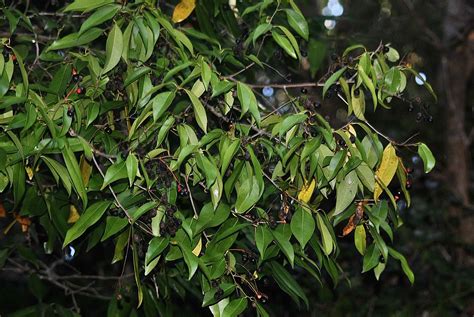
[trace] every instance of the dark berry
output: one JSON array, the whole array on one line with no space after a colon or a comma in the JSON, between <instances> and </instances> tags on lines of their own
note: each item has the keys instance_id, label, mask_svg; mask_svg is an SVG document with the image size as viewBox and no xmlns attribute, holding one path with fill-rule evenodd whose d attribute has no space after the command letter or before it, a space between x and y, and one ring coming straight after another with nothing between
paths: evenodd
<instances>
[{"instance_id":1,"label":"dark berry","mask_svg":"<svg viewBox=\"0 0 474 317\"><path fill-rule=\"evenodd\" d=\"M303 57L307 57L307 51L305 50L301 50L301 56Z\"/></svg>"},{"instance_id":2,"label":"dark berry","mask_svg":"<svg viewBox=\"0 0 474 317\"><path fill-rule=\"evenodd\" d=\"M412 174L413 172L413 168L409 167L407 168L406 169L406 173L408 174Z\"/></svg>"},{"instance_id":3,"label":"dark berry","mask_svg":"<svg viewBox=\"0 0 474 317\"><path fill-rule=\"evenodd\" d=\"M422 120L423 116L424 115L420 112L418 112L416 116L416 121L418 122Z\"/></svg>"},{"instance_id":4,"label":"dark berry","mask_svg":"<svg viewBox=\"0 0 474 317\"><path fill-rule=\"evenodd\" d=\"M331 54L331 59L332 61L336 61L338 59L338 55L334 53Z\"/></svg>"},{"instance_id":5,"label":"dark berry","mask_svg":"<svg viewBox=\"0 0 474 317\"><path fill-rule=\"evenodd\" d=\"M412 103L410 103L409 106L408 111L411 112L414 110L414 107Z\"/></svg>"},{"instance_id":6,"label":"dark berry","mask_svg":"<svg viewBox=\"0 0 474 317\"><path fill-rule=\"evenodd\" d=\"M307 94L307 89L305 88L301 88L301 93L303 94Z\"/></svg>"},{"instance_id":7,"label":"dark berry","mask_svg":"<svg viewBox=\"0 0 474 317\"><path fill-rule=\"evenodd\" d=\"M80 81L80 79L81 79L79 74L74 74L72 77L72 81L76 83Z\"/></svg>"},{"instance_id":8,"label":"dark berry","mask_svg":"<svg viewBox=\"0 0 474 317\"><path fill-rule=\"evenodd\" d=\"M112 133L112 129L111 128L107 126L105 129L105 131L107 134L111 134Z\"/></svg>"},{"instance_id":9,"label":"dark berry","mask_svg":"<svg viewBox=\"0 0 474 317\"><path fill-rule=\"evenodd\" d=\"M408 180L406 183L406 187L407 189L411 189L412 185L411 181Z\"/></svg>"},{"instance_id":10,"label":"dark berry","mask_svg":"<svg viewBox=\"0 0 474 317\"><path fill-rule=\"evenodd\" d=\"M384 46L383 48L383 52L386 53L390 52L389 51L389 47L388 46Z\"/></svg>"},{"instance_id":11,"label":"dark berry","mask_svg":"<svg viewBox=\"0 0 474 317\"><path fill-rule=\"evenodd\" d=\"M319 101L316 101L313 103L313 107L317 109L321 108L321 103Z\"/></svg>"},{"instance_id":12,"label":"dark berry","mask_svg":"<svg viewBox=\"0 0 474 317\"><path fill-rule=\"evenodd\" d=\"M246 161L249 161L251 157L250 158L250 154L247 150L245 153L245 157L244 157Z\"/></svg>"},{"instance_id":13,"label":"dark berry","mask_svg":"<svg viewBox=\"0 0 474 317\"><path fill-rule=\"evenodd\" d=\"M431 123L433 122L433 117L430 115L427 119L428 122Z\"/></svg>"},{"instance_id":14,"label":"dark berry","mask_svg":"<svg viewBox=\"0 0 474 317\"><path fill-rule=\"evenodd\" d=\"M358 89L357 88L354 92L354 96L357 97L360 95L360 90Z\"/></svg>"},{"instance_id":15,"label":"dark berry","mask_svg":"<svg viewBox=\"0 0 474 317\"><path fill-rule=\"evenodd\" d=\"M69 117L73 117L74 113L75 112L71 109L68 109L67 114Z\"/></svg>"},{"instance_id":16,"label":"dark berry","mask_svg":"<svg viewBox=\"0 0 474 317\"><path fill-rule=\"evenodd\" d=\"M219 287L216 291L216 292L214 296L216 300L220 300L224 294L224 290L223 292L222 288Z\"/></svg>"},{"instance_id":17,"label":"dark berry","mask_svg":"<svg viewBox=\"0 0 474 317\"><path fill-rule=\"evenodd\" d=\"M350 142L353 143L357 140L356 139L355 136L351 134L350 138Z\"/></svg>"},{"instance_id":18,"label":"dark berry","mask_svg":"<svg viewBox=\"0 0 474 317\"><path fill-rule=\"evenodd\" d=\"M215 288L219 286L219 282L218 281L214 279L214 280L211 281L211 285L214 289Z\"/></svg>"}]
</instances>

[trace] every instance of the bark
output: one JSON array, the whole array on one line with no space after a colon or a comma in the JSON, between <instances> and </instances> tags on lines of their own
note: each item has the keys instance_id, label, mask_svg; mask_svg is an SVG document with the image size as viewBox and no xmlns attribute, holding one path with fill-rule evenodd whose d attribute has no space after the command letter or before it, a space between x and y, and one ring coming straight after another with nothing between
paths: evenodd
<instances>
[{"instance_id":1,"label":"bark","mask_svg":"<svg viewBox=\"0 0 474 317\"><path fill-rule=\"evenodd\" d=\"M446 92L445 135L445 149L447 164L445 171L448 185L459 204L453 205L450 209L451 215L459 220L459 230L458 235L462 243L474 245L474 217L472 210L467 212L470 202L469 192L470 180L470 170L472 162L470 151L470 142L467 131L466 112L467 106L468 84L473 73L474 59L474 41L473 18L474 6L467 0L447 0L446 13L443 26L443 41L444 51L442 59L442 66L443 86ZM474 258L461 255L460 262L474 264Z\"/></svg>"}]
</instances>

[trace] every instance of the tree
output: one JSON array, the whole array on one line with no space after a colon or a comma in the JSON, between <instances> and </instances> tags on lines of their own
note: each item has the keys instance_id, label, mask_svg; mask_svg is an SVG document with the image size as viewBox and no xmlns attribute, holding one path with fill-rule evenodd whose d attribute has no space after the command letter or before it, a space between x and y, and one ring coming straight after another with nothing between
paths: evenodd
<instances>
[{"instance_id":1,"label":"tree","mask_svg":"<svg viewBox=\"0 0 474 317\"><path fill-rule=\"evenodd\" d=\"M4 7L5 25L9 30L2 40L3 55L0 59L0 127L0 187L2 216L12 222L4 231L8 240L0 251L2 266L13 272L30 274L29 283L33 294L43 303L45 281L61 290L68 298L37 308L62 310L73 304L73 313L89 309L80 304L83 298L109 299L113 292L107 280L117 281L115 294L108 304L108 314L171 315L180 308L176 298L186 298L196 305L208 307L214 315L233 316L254 308L259 315L268 316L270 294L263 290L268 279L302 308L309 307L306 280L324 282L326 274L336 285L342 276L337 260L340 252L338 240L353 234L355 248L361 255L362 272L373 271L378 279L390 258L397 261L412 284L415 277L403 255L390 246L394 230L404 223L397 212L402 198L410 205L410 169L403 164L404 151L416 149L423 160L425 172L433 170L435 160L426 144L393 141L366 120L366 110L390 107L394 100L407 100L405 89L408 76L419 76L392 46L381 44L372 50L360 45L349 46L316 81L299 83L294 81L309 62L312 76L316 76L325 52L307 44L309 29L306 19L293 1L245 2L229 6L227 1L183 1L174 7L153 0L128 2L76 0L59 12L58 8ZM89 275L76 273L68 261L87 258L89 249L115 250L105 261L123 264L118 277L105 274ZM322 98L336 98L347 106L347 123L334 128L320 112L321 102L306 92L310 87L321 89ZM105 268L99 257L86 266ZM434 95L430 85L424 81L426 88ZM66 254L58 260L61 248ZM41 28L51 35L39 34ZM266 83L261 74L273 81ZM90 279L104 282L91 284Z\"/></svg>"}]
</instances>

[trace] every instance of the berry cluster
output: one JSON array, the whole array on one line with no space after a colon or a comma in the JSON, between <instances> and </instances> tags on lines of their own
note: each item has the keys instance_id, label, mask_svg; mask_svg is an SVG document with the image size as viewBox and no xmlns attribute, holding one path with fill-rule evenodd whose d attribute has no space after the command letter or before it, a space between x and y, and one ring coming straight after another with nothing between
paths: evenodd
<instances>
[{"instance_id":1,"label":"berry cluster","mask_svg":"<svg viewBox=\"0 0 474 317\"><path fill-rule=\"evenodd\" d=\"M175 213L177 209L176 206L168 206L166 210L166 220L162 220L160 224L160 231L161 235L169 235L172 237L174 237L177 231L181 225L182 221L174 216Z\"/></svg>"},{"instance_id":2,"label":"berry cluster","mask_svg":"<svg viewBox=\"0 0 474 317\"><path fill-rule=\"evenodd\" d=\"M180 196L185 197L189 195L189 193L186 187L181 184L178 184L177 187L177 191Z\"/></svg>"}]
</instances>

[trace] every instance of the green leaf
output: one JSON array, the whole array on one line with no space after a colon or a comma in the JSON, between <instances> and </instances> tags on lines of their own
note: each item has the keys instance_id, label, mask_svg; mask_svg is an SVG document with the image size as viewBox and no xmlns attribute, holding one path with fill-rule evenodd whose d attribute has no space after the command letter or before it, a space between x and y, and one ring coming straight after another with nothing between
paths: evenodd
<instances>
[{"instance_id":1,"label":"green leaf","mask_svg":"<svg viewBox=\"0 0 474 317\"><path fill-rule=\"evenodd\" d=\"M413 284L415 279L414 274L409 265L407 261L403 255L392 248L388 247L388 251L390 255L391 256L396 259L399 260L403 271L408 278L411 284Z\"/></svg>"},{"instance_id":2,"label":"green leaf","mask_svg":"<svg viewBox=\"0 0 474 317\"><path fill-rule=\"evenodd\" d=\"M158 205L158 203L154 201L151 201L144 204L137 209L132 212L131 211L132 224L138 220L141 216L152 209L157 207Z\"/></svg>"},{"instance_id":3,"label":"green leaf","mask_svg":"<svg viewBox=\"0 0 474 317\"><path fill-rule=\"evenodd\" d=\"M373 192L375 187L375 175L372 169L370 169L368 165L366 163L362 163L356 168L356 172L358 177L364 186L371 192Z\"/></svg>"},{"instance_id":4,"label":"green leaf","mask_svg":"<svg viewBox=\"0 0 474 317\"><path fill-rule=\"evenodd\" d=\"M299 35L307 41L309 36L309 31L308 24L304 16L300 13L290 9L288 9L284 11L286 11L288 23Z\"/></svg>"},{"instance_id":5,"label":"green leaf","mask_svg":"<svg viewBox=\"0 0 474 317\"><path fill-rule=\"evenodd\" d=\"M98 28L91 28L80 35L77 33L72 33L60 39L56 40L49 46L47 50L58 50L67 48L80 46L91 42L98 38L102 34L103 30Z\"/></svg>"},{"instance_id":6,"label":"green leaf","mask_svg":"<svg viewBox=\"0 0 474 317\"><path fill-rule=\"evenodd\" d=\"M225 307L221 317L236 317L240 315L240 314L244 312L247 306L247 302L248 302L246 298L240 298L233 300Z\"/></svg>"},{"instance_id":7,"label":"green leaf","mask_svg":"<svg viewBox=\"0 0 474 317\"><path fill-rule=\"evenodd\" d=\"M434 167L436 162L436 160L431 151L426 144L422 143L420 143L418 147L418 153L422 160L423 160L425 173L429 173Z\"/></svg>"},{"instance_id":8,"label":"green leaf","mask_svg":"<svg viewBox=\"0 0 474 317\"><path fill-rule=\"evenodd\" d=\"M104 177L103 186L102 184L101 190L102 190L110 184L115 181L126 178L128 177L126 162L122 161L123 162L112 164L114 165L109 166Z\"/></svg>"},{"instance_id":9,"label":"green leaf","mask_svg":"<svg viewBox=\"0 0 474 317\"><path fill-rule=\"evenodd\" d=\"M137 308L141 306L143 299L143 292L141 283L140 272L139 260L138 253L138 249L137 251L138 246L132 240L133 244L132 243L133 260L133 264L135 280L138 292L137 297L138 297L138 301Z\"/></svg>"},{"instance_id":10,"label":"green leaf","mask_svg":"<svg viewBox=\"0 0 474 317\"><path fill-rule=\"evenodd\" d=\"M278 231L273 230L271 232L273 236L275 241L278 246L289 260L291 266L294 267L294 249L290 242L289 241L283 234Z\"/></svg>"},{"instance_id":11,"label":"green leaf","mask_svg":"<svg viewBox=\"0 0 474 317\"><path fill-rule=\"evenodd\" d=\"M204 107L199 99L192 91L186 90L186 92L188 95L192 103L196 119L197 122L200 128L205 132L207 131L207 115Z\"/></svg>"},{"instance_id":12,"label":"green leaf","mask_svg":"<svg viewBox=\"0 0 474 317\"><path fill-rule=\"evenodd\" d=\"M256 246L260 254L262 259L264 258L265 251L270 244L273 240L272 232L270 230L267 226L263 225L260 225L256 227L255 232L255 240Z\"/></svg>"},{"instance_id":13,"label":"green leaf","mask_svg":"<svg viewBox=\"0 0 474 317\"><path fill-rule=\"evenodd\" d=\"M169 243L169 238L167 237L155 237L150 240L148 244L148 248L145 257L145 265L147 265L158 256L165 250Z\"/></svg>"},{"instance_id":14,"label":"green leaf","mask_svg":"<svg viewBox=\"0 0 474 317\"><path fill-rule=\"evenodd\" d=\"M130 85L132 83L136 81L146 74L150 72L151 70L150 68L146 66L144 66L134 69L134 71L127 75L127 76L124 82L124 87L126 87Z\"/></svg>"},{"instance_id":15,"label":"green leaf","mask_svg":"<svg viewBox=\"0 0 474 317\"><path fill-rule=\"evenodd\" d=\"M127 173L129 181L130 187L131 187L137 175L138 169L138 161L135 155L132 153L133 154L129 154L126 160L126 165Z\"/></svg>"},{"instance_id":16,"label":"green leaf","mask_svg":"<svg viewBox=\"0 0 474 317\"><path fill-rule=\"evenodd\" d=\"M114 25L109 33L106 44L106 58L104 67L102 71L102 75L106 73L113 69L120 61L122 55L123 45L123 36L122 32L120 28L116 23Z\"/></svg>"},{"instance_id":17,"label":"green leaf","mask_svg":"<svg viewBox=\"0 0 474 317\"><path fill-rule=\"evenodd\" d=\"M358 225L355 230L354 237L354 243L356 247L356 248L361 255L364 255L366 248L366 234L365 227L362 225Z\"/></svg>"},{"instance_id":18,"label":"green leaf","mask_svg":"<svg viewBox=\"0 0 474 317\"><path fill-rule=\"evenodd\" d=\"M292 217L290 225L293 234L296 238L300 244L302 249L304 249L307 243L310 239L314 232L316 226L315 221L312 215L310 210L303 207L298 207L296 211Z\"/></svg>"},{"instance_id":19,"label":"green leaf","mask_svg":"<svg viewBox=\"0 0 474 317\"><path fill-rule=\"evenodd\" d=\"M253 33L252 42L253 40L253 44L255 47L255 43L258 38L262 35L266 33L272 29L272 25L268 23L262 23L256 27Z\"/></svg>"},{"instance_id":20,"label":"green leaf","mask_svg":"<svg viewBox=\"0 0 474 317\"><path fill-rule=\"evenodd\" d=\"M276 43L290 56L295 59L297 59L297 55L293 47L288 39L284 36L275 31L272 31L272 36Z\"/></svg>"},{"instance_id":21,"label":"green leaf","mask_svg":"<svg viewBox=\"0 0 474 317\"><path fill-rule=\"evenodd\" d=\"M328 229L324 220L321 215L317 212L317 225L319 230L321 234L321 238L323 250L326 255L330 255L333 250L334 243L331 234Z\"/></svg>"},{"instance_id":22,"label":"green leaf","mask_svg":"<svg viewBox=\"0 0 474 317\"><path fill-rule=\"evenodd\" d=\"M347 67L345 66L334 73L328 78L324 84L323 89L323 97L325 96L327 91L339 78L344 72L345 71Z\"/></svg>"},{"instance_id":23,"label":"green leaf","mask_svg":"<svg viewBox=\"0 0 474 317\"><path fill-rule=\"evenodd\" d=\"M373 103L374 105L374 109L376 108L377 104L377 96L376 94L374 85L372 81L365 72L363 67L360 63L358 66L358 74L362 80L364 84L369 90L372 96Z\"/></svg>"},{"instance_id":24,"label":"green leaf","mask_svg":"<svg viewBox=\"0 0 474 317\"><path fill-rule=\"evenodd\" d=\"M75 0L75 1L67 6L64 10L65 12L72 11L79 11L86 12L114 2L114 0Z\"/></svg>"},{"instance_id":25,"label":"green leaf","mask_svg":"<svg viewBox=\"0 0 474 317\"><path fill-rule=\"evenodd\" d=\"M375 245L373 242L366 250L363 260L363 268L362 273L366 272L370 270L376 266L379 262L380 252L378 248L377 249Z\"/></svg>"},{"instance_id":26,"label":"green leaf","mask_svg":"<svg viewBox=\"0 0 474 317\"><path fill-rule=\"evenodd\" d=\"M182 251L184 259L189 271L189 275L188 280L191 280L197 269L198 265L198 257L192 253L192 252L189 247L180 241L178 241L178 244Z\"/></svg>"},{"instance_id":27,"label":"green leaf","mask_svg":"<svg viewBox=\"0 0 474 317\"><path fill-rule=\"evenodd\" d=\"M241 118L249 110L259 126L260 123L260 113L258 108L258 104L255 96L252 90L249 86L244 83L238 81L237 86L237 94L239 101L241 105Z\"/></svg>"},{"instance_id":28,"label":"green leaf","mask_svg":"<svg viewBox=\"0 0 474 317\"><path fill-rule=\"evenodd\" d=\"M96 223L110 206L111 202L106 201L102 201L93 204L88 208L84 212L80 217L78 221L67 231L65 239L63 244L63 248L79 237L90 227Z\"/></svg>"},{"instance_id":29,"label":"green leaf","mask_svg":"<svg viewBox=\"0 0 474 317\"><path fill-rule=\"evenodd\" d=\"M68 170L62 165L58 162L53 159L49 158L45 156L41 156L41 157L51 171L57 183L58 183L59 179L61 179L61 181L64 187L70 196L72 189L72 185L71 180L69 176Z\"/></svg>"},{"instance_id":30,"label":"green leaf","mask_svg":"<svg viewBox=\"0 0 474 317\"><path fill-rule=\"evenodd\" d=\"M336 186L336 205L334 213L334 216L342 212L353 202L356 195L358 186L358 182L357 175L355 171L351 171L351 172L347 174L343 180Z\"/></svg>"},{"instance_id":31,"label":"green leaf","mask_svg":"<svg viewBox=\"0 0 474 317\"><path fill-rule=\"evenodd\" d=\"M107 5L101 8L96 11L82 24L80 29L79 31L79 35L83 34L86 31L93 27L101 24L113 18L117 13L120 10L121 6L116 4L110 4L112 5Z\"/></svg>"},{"instance_id":32,"label":"green leaf","mask_svg":"<svg viewBox=\"0 0 474 317\"><path fill-rule=\"evenodd\" d=\"M106 219L106 225L105 230L102 237L100 241L104 241L106 240L120 231L124 228L125 228L128 223L128 219L119 217L109 216Z\"/></svg>"},{"instance_id":33,"label":"green leaf","mask_svg":"<svg viewBox=\"0 0 474 317\"><path fill-rule=\"evenodd\" d=\"M291 296L298 304L298 298L301 298L305 303L308 308L309 302L307 297L305 293L301 287L289 272L278 262L272 261L270 264L275 280L281 289Z\"/></svg>"},{"instance_id":34,"label":"green leaf","mask_svg":"<svg viewBox=\"0 0 474 317\"><path fill-rule=\"evenodd\" d=\"M87 200L88 202L86 190L84 185L81 172L76 158L70 147L66 145L62 152L66 167L73 185L77 193L81 198L82 202L83 200L84 207L87 206Z\"/></svg>"},{"instance_id":35,"label":"green leaf","mask_svg":"<svg viewBox=\"0 0 474 317\"><path fill-rule=\"evenodd\" d=\"M153 119L155 123L167 110L173 101L175 97L175 91L170 91L168 92L164 92L157 95L153 98L151 102L153 106Z\"/></svg>"}]
</instances>

